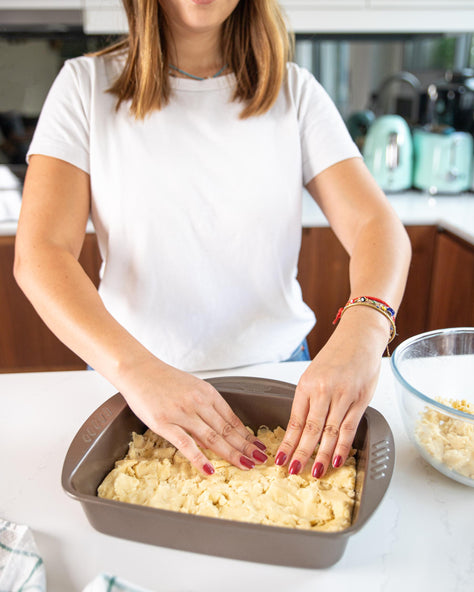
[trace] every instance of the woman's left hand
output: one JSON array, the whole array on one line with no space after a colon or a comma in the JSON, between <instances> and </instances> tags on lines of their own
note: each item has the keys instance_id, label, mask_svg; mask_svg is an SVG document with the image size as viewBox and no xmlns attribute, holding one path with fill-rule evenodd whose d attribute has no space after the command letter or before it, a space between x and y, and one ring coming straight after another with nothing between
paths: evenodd
<instances>
[{"instance_id":1,"label":"woman's left hand","mask_svg":"<svg viewBox=\"0 0 474 592\"><path fill-rule=\"evenodd\" d=\"M347 311L339 326L300 378L296 391L286 434L280 446L275 459L277 465L288 465L290 474L298 474L305 466L319 443L319 447L312 468L312 475L316 478L323 476L330 465L336 468L344 464L351 450L352 444L359 422L372 397L378 379L382 353L387 341L389 327L387 321L375 311L357 306L358 310ZM366 325L373 322L374 326Z\"/></svg>"}]
</instances>

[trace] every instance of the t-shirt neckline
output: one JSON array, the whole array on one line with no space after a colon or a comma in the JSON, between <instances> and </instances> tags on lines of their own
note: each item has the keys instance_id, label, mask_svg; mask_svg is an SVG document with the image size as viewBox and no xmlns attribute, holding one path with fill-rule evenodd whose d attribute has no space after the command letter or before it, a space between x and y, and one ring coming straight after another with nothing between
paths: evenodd
<instances>
[{"instance_id":1,"label":"t-shirt neckline","mask_svg":"<svg viewBox=\"0 0 474 592\"><path fill-rule=\"evenodd\" d=\"M176 90L193 91L205 91L231 88L235 82L235 76L233 72L232 73L214 78L207 78L203 80L195 80L191 78L185 78L173 76L170 76L170 87Z\"/></svg>"}]
</instances>

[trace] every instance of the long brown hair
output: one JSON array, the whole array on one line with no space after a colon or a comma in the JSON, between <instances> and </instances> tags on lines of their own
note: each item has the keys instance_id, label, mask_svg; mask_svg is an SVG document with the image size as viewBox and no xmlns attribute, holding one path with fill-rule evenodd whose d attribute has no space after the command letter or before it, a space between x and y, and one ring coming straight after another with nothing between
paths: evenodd
<instances>
[{"instance_id":1,"label":"long brown hair","mask_svg":"<svg viewBox=\"0 0 474 592\"><path fill-rule=\"evenodd\" d=\"M244 118L265 113L275 102L286 73L286 62L290 59L294 40L288 32L277 0L240 0L233 12L223 24L222 37L222 49L224 60L236 75L236 85L233 100L243 102L244 106L240 116ZM159 0L122 0L129 24L129 33L125 39L100 51L96 55L104 55L119 52L126 52L126 61L121 73L109 90L117 96L117 110L124 101L131 101L130 112L138 119L142 119L154 110L163 108L170 100L171 90L168 71L169 57L167 20Z\"/></svg>"}]
</instances>

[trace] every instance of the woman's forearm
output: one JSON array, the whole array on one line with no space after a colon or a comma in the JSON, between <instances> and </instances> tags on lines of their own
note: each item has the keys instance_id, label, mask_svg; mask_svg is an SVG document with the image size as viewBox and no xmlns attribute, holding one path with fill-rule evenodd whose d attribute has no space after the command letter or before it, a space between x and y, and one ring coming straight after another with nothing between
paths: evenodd
<instances>
[{"instance_id":1,"label":"woman's forearm","mask_svg":"<svg viewBox=\"0 0 474 592\"><path fill-rule=\"evenodd\" d=\"M53 333L80 357L96 369L118 387L127 365L137 364L143 359L150 355L110 314L104 306L96 288L74 255L63 248L47 242L32 245L26 240L16 247L16 253L14 274L19 285L31 302L40 316Z\"/></svg>"}]
</instances>

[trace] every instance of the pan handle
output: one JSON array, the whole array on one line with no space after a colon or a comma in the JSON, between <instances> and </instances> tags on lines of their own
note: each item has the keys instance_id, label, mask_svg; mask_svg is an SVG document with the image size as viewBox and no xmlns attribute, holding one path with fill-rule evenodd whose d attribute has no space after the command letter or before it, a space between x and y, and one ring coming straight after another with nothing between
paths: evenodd
<instances>
[{"instance_id":1,"label":"pan handle","mask_svg":"<svg viewBox=\"0 0 474 592\"><path fill-rule=\"evenodd\" d=\"M83 424L72 441L67 452L63 465L62 474L62 486L66 491L70 491L69 483L72 473L100 435L110 426L127 405L123 396L119 392L110 398L94 411Z\"/></svg>"},{"instance_id":2,"label":"pan handle","mask_svg":"<svg viewBox=\"0 0 474 592\"><path fill-rule=\"evenodd\" d=\"M388 488L393 472L395 460L395 448L393 435L389 426L383 415L372 407L368 407L365 412L370 422L370 429L369 436L370 440L367 444L367 451L366 474L364 487L364 491L357 519L357 528L360 528L373 513L383 498Z\"/></svg>"}]
</instances>

